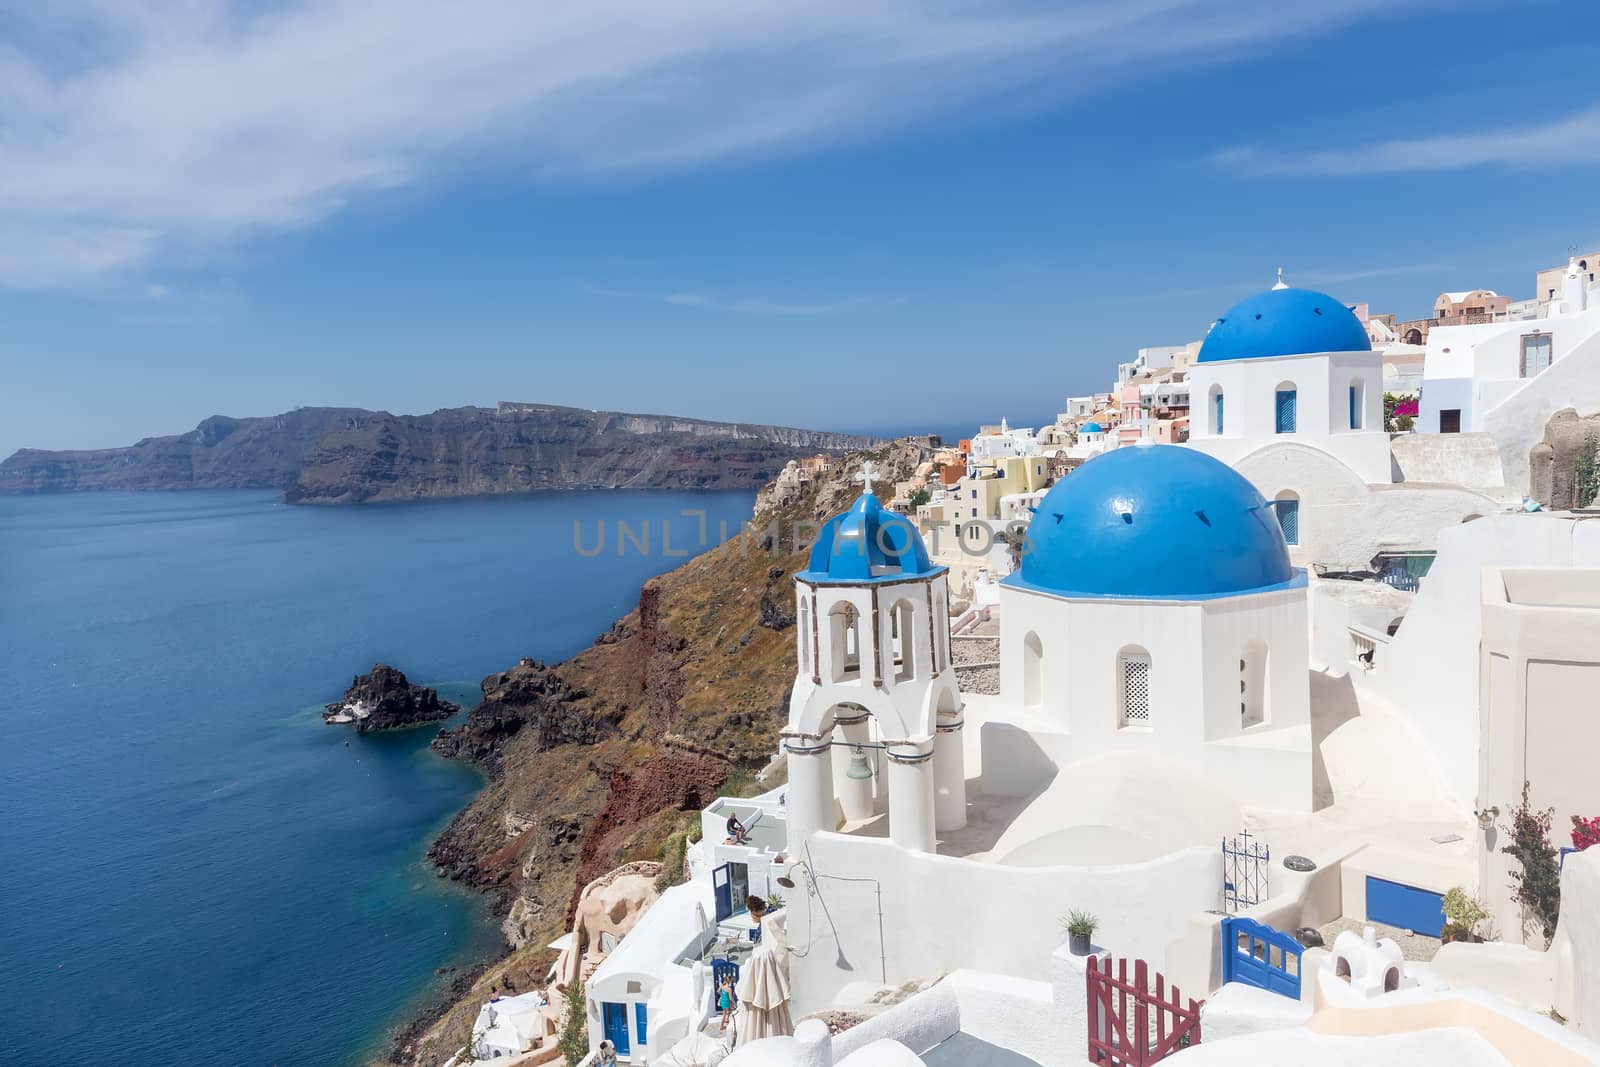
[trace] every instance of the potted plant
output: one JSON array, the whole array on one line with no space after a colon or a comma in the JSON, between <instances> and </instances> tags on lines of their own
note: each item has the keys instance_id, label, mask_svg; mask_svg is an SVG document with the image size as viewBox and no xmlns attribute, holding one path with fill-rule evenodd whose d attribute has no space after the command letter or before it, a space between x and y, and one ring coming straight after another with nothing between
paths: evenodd
<instances>
[{"instance_id":1,"label":"potted plant","mask_svg":"<svg viewBox=\"0 0 1600 1067\"><path fill-rule=\"evenodd\" d=\"M1088 955L1092 949L1091 939L1099 923L1092 914L1072 909L1061 921L1061 925L1069 935L1069 950L1073 955L1082 956Z\"/></svg>"},{"instance_id":2,"label":"potted plant","mask_svg":"<svg viewBox=\"0 0 1600 1067\"><path fill-rule=\"evenodd\" d=\"M1446 920L1440 936L1443 943L1458 941L1477 942L1483 940L1477 931L1478 925L1490 916L1484 904L1470 895L1465 888L1457 886L1450 889L1443 898L1443 910Z\"/></svg>"}]
</instances>

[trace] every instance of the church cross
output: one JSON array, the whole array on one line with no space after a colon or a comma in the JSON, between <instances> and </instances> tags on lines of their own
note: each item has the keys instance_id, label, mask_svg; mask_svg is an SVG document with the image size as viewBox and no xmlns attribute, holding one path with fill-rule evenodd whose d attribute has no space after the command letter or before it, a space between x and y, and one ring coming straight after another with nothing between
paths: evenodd
<instances>
[{"instance_id":1,"label":"church cross","mask_svg":"<svg viewBox=\"0 0 1600 1067\"><path fill-rule=\"evenodd\" d=\"M877 466L869 459L863 466L857 477L864 485L864 491L866 495L873 495L873 482L878 474Z\"/></svg>"}]
</instances>

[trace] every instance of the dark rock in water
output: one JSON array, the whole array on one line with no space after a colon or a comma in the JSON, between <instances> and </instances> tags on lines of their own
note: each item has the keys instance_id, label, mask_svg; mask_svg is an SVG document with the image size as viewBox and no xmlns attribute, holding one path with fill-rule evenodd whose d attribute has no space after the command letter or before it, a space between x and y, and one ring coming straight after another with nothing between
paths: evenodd
<instances>
[{"instance_id":1,"label":"dark rock in water","mask_svg":"<svg viewBox=\"0 0 1600 1067\"><path fill-rule=\"evenodd\" d=\"M340 702L326 705L323 720L330 724L352 724L361 732L416 726L445 720L460 710L458 706L440 699L434 689L411 684L401 671L383 664L376 664L369 674L356 677Z\"/></svg>"},{"instance_id":2,"label":"dark rock in water","mask_svg":"<svg viewBox=\"0 0 1600 1067\"><path fill-rule=\"evenodd\" d=\"M534 731L539 752L564 744L594 744L613 733L626 709L606 706L599 700L592 707L580 703L591 695L585 690L570 686L556 669L526 657L513 669L487 676L481 684L483 699L461 726L440 731L430 746L443 755L466 759L481 765L493 775L499 775L502 751L509 740L524 729Z\"/></svg>"}]
</instances>

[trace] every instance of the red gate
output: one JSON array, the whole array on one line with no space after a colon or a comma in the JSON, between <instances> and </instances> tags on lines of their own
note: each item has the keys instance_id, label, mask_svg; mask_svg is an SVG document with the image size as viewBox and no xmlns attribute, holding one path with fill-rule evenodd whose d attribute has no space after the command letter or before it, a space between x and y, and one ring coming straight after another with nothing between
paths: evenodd
<instances>
[{"instance_id":1,"label":"red gate","mask_svg":"<svg viewBox=\"0 0 1600 1067\"><path fill-rule=\"evenodd\" d=\"M1148 1067L1178 1050L1201 1042L1201 1002L1189 998L1186 1008L1177 987L1166 988L1164 977L1156 972L1154 990L1150 990L1148 965L1142 960L1135 960L1131 982L1127 958L1103 961L1093 955L1087 959L1088 1057L1091 1063L1125 1067Z\"/></svg>"}]
</instances>

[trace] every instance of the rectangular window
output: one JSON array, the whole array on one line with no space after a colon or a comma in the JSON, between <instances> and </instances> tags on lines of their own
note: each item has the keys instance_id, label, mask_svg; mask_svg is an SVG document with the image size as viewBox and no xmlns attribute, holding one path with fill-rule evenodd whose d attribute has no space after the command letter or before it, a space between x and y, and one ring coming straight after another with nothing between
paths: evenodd
<instances>
[{"instance_id":1,"label":"rectangular window","mask_svg":"<svg viewBox=\"0 0 1600 1067\"><path fill-rule=\"evenodd\" d=\"M1439 433L1461 433L1461 411L1457 409L1442 409L1439 415Z\"/></svg>"},{"instance_id":2,"label":"rectangular window","mask_svg":"<svg viewBox=\"0 0 1600 1067\"><path fill-rule=\"evenodd\" d=\"M1214 415L1215 433L1219 435L1223 434L1224 430L1224 394L1220 392L1216 395L1214 404L1215 408Z\"/></svg>"},{"instance_id":3,"label":"rectangular window","mask_svg":"<svg viewBox=\"0 0 1600 1067\"><path fill-rule=\"evenodd\" d=\"M1297 395L1294 389L1279 390L1276 394L1276 432L1281 434L1292 433L1296 432L1297 416Z\"/></svg>"},{"instance_id":4,"label":"rectangular window","mask_svg":"<svg viewBox=\"0 0 1600 1067\"><path fill-rule=\"evenodd\" d=\"M1532 378L1551 365L1552 335L1539 333L1521 337L1521 378Z\"/></svg>"},{"instance_id":5,"label":"rectangular window","mask_svg":"<svg viewBox=\"0 0 1600 1067\"><path fill-rule=\"evenodd\" d=\"M1296 547L1299 543L1299 537L1298 500L1282 499L1277 502L1275 509L1286 543Z\"/></svg>"},{"instance_id":6,"label":"rectangular window","mask_svg":"<svg viewBox=\"0 0 1600 1067\"><path fill-rule=\"evenodd\" d=\"M1349 389L1349 428L1354 429L1361 429L1360 390L1359 386L1351 385Z\"/></svg>"},{"instance_id":7,"label":"rectangular window","mask_svg":"<svg viewBox=\"0 0 1600 1067\"><path fill-rule=\"evenodd\" d=\"M646 1046L648 1042L647 1032L648 1028L647 1021L647 1004L642 1002L635 1002L636 1034L637 1041L641 1047Z\"/></svg>"},{"instance_id":8,"label":"rectangular window","mask_svg":"<svg viewBox=\"0 0 1600 1067\"><path fill-rule=\"evenodd\" d=\"M974 488L970 490L971 497L970 498L975 500L977 497L977 490Z\"/></svg>"}]
</instances>

